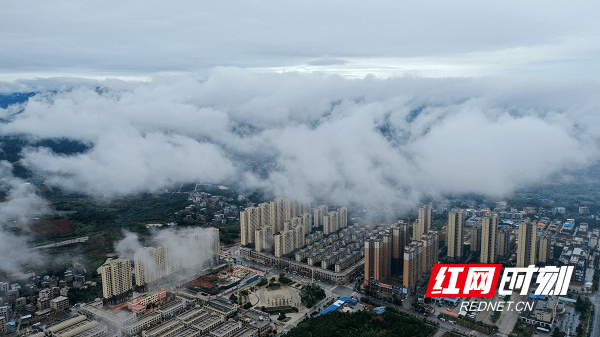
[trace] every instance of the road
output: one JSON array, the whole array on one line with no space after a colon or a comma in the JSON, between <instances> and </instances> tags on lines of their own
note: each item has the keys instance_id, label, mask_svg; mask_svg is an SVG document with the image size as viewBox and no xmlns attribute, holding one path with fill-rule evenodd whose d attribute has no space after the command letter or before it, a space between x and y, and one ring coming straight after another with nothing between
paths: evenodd
<instances>
[{"instance_id":1,"label":"road","mask_svg":"<svg viewBox=\"0 0 600 337\"><path fill-rule=\"evenodd\" d=\"M589 297L592 302L593 303L595 308L594 313L594 318L592 323L593 325L592 326L591 337L600 337L600 297L597 292L595 294Z\"/></svg>"},{"instance_id":2,"label":"road","mask_svg":"<svg viewBox=\"0 0 600 337\"><path fill-rule=\"evenodd\" d=\"M237 246L229 249L231 255L239 260L243 260L245 265L257 269L268 272L267 276L273 276L286 272L286 276L296 282L309 283L313 283L318 285L326 291L326 298L320 302L311 310L305 314L309 317L314 312L324 310L324 304L333 299L339 297L354 297L358 298L364 295L355 292L351 285L347 286L341 285L336 286L312 279L308 277L287 272L283 270L272 267L266 267L241 258L238 253ZM443 322L433 316L426 318L417 313L411 308L398 306L370 298L375 302L383 306L388 306L396 308L398 310L411 315L418 319L424 320L432 324L437 324L439 329L433 337L441 337L446 331L450 332L454 330L466 335L473 330L457 324L452 324L448 322ZM283 329L278 335L283 335L304 319L302 318L286 323ZM485 333L477 332L477 336L487 336ZM408 299L403 302L408 304ZM600 337L600 336L591 336L594 337Z\"/></svg>"}]
</instances>

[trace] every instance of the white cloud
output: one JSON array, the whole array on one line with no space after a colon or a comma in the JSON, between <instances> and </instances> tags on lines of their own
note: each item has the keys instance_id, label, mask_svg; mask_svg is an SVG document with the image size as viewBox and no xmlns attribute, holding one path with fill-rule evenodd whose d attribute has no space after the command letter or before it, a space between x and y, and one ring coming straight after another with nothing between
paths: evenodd
<instances>
[{"instance_id":1,"label":"white cloud","mask_svg":"<svg viewBox=\"0 0 600 337\"><path fill-rule=\"evenodd\" d=\"M412 207L424 197L448 193L476 192L491 195L502 195L571 165L582 165L598 159L596 121L593 112L598 105L596 82L562 82L512 81L481 79L439 79L405 78L349 80L334 76L287 74L257 74L236 68L218 68L198 81L189 75L159 77L153 81L129 86L107 84L100 94L84 85L60 93L51 99L36 98L25 107L25 111L0 129L4 133L23 133L35 137L72 137L88 142L92 147L88 152L70 156L59 155L42 148L26 149L23 162L52 184L93 195L119 195L144 191L155 191L179 182L220 182L235 185L242 189L266 188L275 193L342 203L405 209Z\"/></svg>"},{"instance_id":2,"label":"white cloud","mask_svg":"<svg viewBox=\"0 0 600 337\"><path fill-rule=\"evenodd\" d=\"M27 248L27 237L22 233L29 233L28 225L33 216L43 214L48 211L48 205L47 201L35 194L35 187L19 178L14 177L11 171L12 165L4 161L0 161L0 189L7 194L4 199L0 201L0 257L0 271L12 273L20 271L22 265L26 264L33 265L38 265L42 263L43 259L41 255L37 252ZM22 234L14 234L19 232Z\"/></svg>"},{"instance_id":3,"label":"white cloud","mask_svg":"<svg viewBox=\"0 0 600 337\"><path fill-rule=\"evenodd\" d=\"M600 28L596 3L590 0L582 1L575 6L568 3L554 3L550 5L543 1L507 1L500 3L470 1L448 2L438 0L412 3L392 1L363 2L359 1L304 1L300 3L265 0L251 3L238 0L222 2L150 1L143 7L112 0L100 3L83 3L76 6L64 0L47 4L28 1L12 2L3 8L0 17L3 27L0 36L4 48L0 49L1 69L4 76L15 75L38 76L46 72L70 74L85 73L94 76L140 76L163 71L194 71L220 66L257 67L279 67L329 63L320 60L355 60L341 70L358 65L351 73L377 72L390 65L386 60L413 60L420 74L438 76L475 73L479 69L495 68L495 75L515 77L515 73L532 71L539 76L550 70L559 74L584 76L591 66L598 68L597 47ZM415 68L414 65L393 63L392 67ZM542 61L550 66L539 66Z\"/></svg>"}]
</instances>

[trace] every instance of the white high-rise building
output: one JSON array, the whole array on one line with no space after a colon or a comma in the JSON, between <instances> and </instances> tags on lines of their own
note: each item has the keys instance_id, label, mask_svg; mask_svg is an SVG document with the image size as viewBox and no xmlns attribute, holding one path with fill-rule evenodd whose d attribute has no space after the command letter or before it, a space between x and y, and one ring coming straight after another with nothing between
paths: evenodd
<instances>
[{"instance_id":1,"label":"white high-rise building","mask_svg":"<svg viewBox=\"0 0 600 337\"><path fill-rule=\"evenodd\" d=\"M447 255L450 260L459 261L462 256L462 248L463 244L462 239L462 230L464 226L464 210L453 209L449 214L446 237L448 250Z\"/></svg>"},{"instance_id":2,"label":"white high-rise building","mask_svg":"<svg viewBox=\"0 0 600 337\"><path fill-rule=\"evenodd\" d=\"M498 214L493 214L482 217L482 222L481 229L482 233L481 236L481 240L480 263L496 263L496 242L498 222Z\"/></svg>"},{"instance_id":3,"label":"white high-rise building","mask_svg":"<svg viewBox=\"0 0 600 337\"><path fill-rule=\"evenodd\" d=\"M517 267L527 267L530 265L536 265L537 241L537 226L536 222L527 219L519 224L519 228L517 248Z\"/></svg>"},{"instance_id":4,"label":"white high-rise building","mask_svg":"<svg viewBox=\"0 0 600 337\"><path fill-rule=\"evenodd\" d=\"M431 228L432 218L432 205L426 205L419 208L418 213L418 217L417 222L413 228L413 240L420 240L423 234L428 233Z\"/></svg>"},{"instance_id":5,"label":"white high-rise building","mask_svg":"<svg viewBox=\"0 0 600 337\"><path fill-rule=\"evenodd\" d=\"M100 267L103 290L103 298L110 299L117 297L126 297L133 291L131 267L131 260L115 259L105 264Z\"/></svg>"},{"instance_id":6,"label":"white high-rise building","mask_svg":"<svg viewBox=\"0 0 600 337\"><path fill-rule=\"evenodd\" d=\"M172 264L169 254L169 251L167 247L162 246L160 247L145 247L134 254L134 261L136 281L136 286L145 286L170 275L178 269Z\"/></svg>"}]
</instances>

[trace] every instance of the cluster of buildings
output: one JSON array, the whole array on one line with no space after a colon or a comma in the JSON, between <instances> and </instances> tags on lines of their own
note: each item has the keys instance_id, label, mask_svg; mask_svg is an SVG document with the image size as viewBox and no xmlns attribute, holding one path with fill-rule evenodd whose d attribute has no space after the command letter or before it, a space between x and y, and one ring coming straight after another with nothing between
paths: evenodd
<instances>
[{"instance_id":1,"label":"cluster of buildings","mask_svg":"<svg viewBox=\"0 0 600 337\"><path fill-rule=\"evenodd\" d=\"M295 252L294 257L296 262L304 263L310 266L316 266L322 269L328 269L333 270L338 273L342 272L352 265L358 262L362 259L363 255L361 248L365 240L377 230L375 229L357 225L353 225L343 229L336 233L333 233L306 247Z\"/></svg>"},{"instance_id":2,"label":"cluster of buildings","mask_svg":"<svg viewBox=\"0 0 600 337\"><path fill-rule=\"evenodd\" d=\"M179 257L175 257L171 254L169 246L160 246L158 247L145 247L135 253L133 261L126 259L110 259L98 269L102 278L103 298L109 302L118 303L130 298L134 290L134 286L145 289L153 288L162 282L169 282L181 272L187 267L191 267L189 263L184 264ZM218 262L218 256L220 248L218 228L209 228L209 235L212 239L207 250L212 257L208 260L212 266ZM197 261L198 266L194 265L195 269L207 266L200 265L206 262L206 258L202 256L188 256L190 262ZM186 235L182 240L192 241L196 240L200 246L203 238Z\"/></svg>"},{"instance_id":3,"label":"cluster of buildings","mask_svg":"<svg viewBox=\"0 0 600 337\"><path fill-rule=\"evenodd\" d=\"M446 244L448 248L447 253L448 260L458 262L464 260L465 256L465 244L469 248L469 252L479 254L479 263L495 263L500 261L509 255L514 248L515 239L510 227L500 225L500 217L498 213L492 213L486 210L479 212L468 211L461 209L454 209L449 212L448 221L445 232ZM467 218L470 212L470 216L467 220Z\"/></svg>"},{"instance_id":4,"label":"cluster of buildings","mask_svg":"<svg viewBox=\"0 0 600 337\"><path fill-rule=\"evenodd\" d=\"M308 203L286 198L279 198L269 203L262 203L254 207L248 207L240 213L241 245L246 246L254 246L254 250L259 253L269 253L279 258L290 254L296 250L310 245L328 235L336 232L347 227L348 223L348 213L347 208L343 207L335 211L329 211L328 206L320 206L314 210L314 218Z\"/></svg>"},{"instance_id":5,"label":"cluster of buildings","mask_svg":"<svg viewBox=\"0 0 600 337\"><path fill-rule=\"evenodd\" d=\"M238 306L224 299L210 300L191 293L181 292L174 294L168 294L163 299L153 303L160 303L157 307L139 314L104 309L101 300L82 305L79 314L69 318L55 325L44 327L42 331L29 336L38 337L111 337L123 336L168 337L176 336L191 337L207 336L216 337L247 337L256 336L264 333L272 328L272 323L267 313L251 309L239 311Z\"/></svg>"},{"instance_id":6,"label":"cluster of buildings","mask_svg":"<svg viewBox=\"0 0 600 337\"><path fill-rule=\"evenodd\" d=\"M503 217L504 213L498 210L491 211L485 208L480 210L466 209L468 210L454 209L450 211L446 228L439 233L445 241L448 249L447 257L448 261L490 263L504 263L510 266L525 267L532 265L541 266L547 265L562 266L574 266L571 283L585 291L590 291L592 285L589 267L593 265L593 251L598 250L598 240L600 229L589 229L585 215L590 213L588 209L580 207L578 214L572 215L579 216L579 220L565 218L566 212L564 207L555 207L550 210L541 208L526 207L518 213L524 215L517 221ZM511 213L517 212L512 208ZM558 216L552 219L553 214Z\"/></svg>"},{"instance_id":7,"label":"cluster of buildings","mask_svg":"<svg viewBox=\"0 0 600 337\"><path fill-rule=\"evenodd\" d=\"M545 264L551 261L553 254L552 241L552 234L543 230L545 223L525 218L517 223L503 219L497 213L484 210L466 219L467 211L460 209L454 209L449 212L448 223L444 232L447 249L447 261L461 262L468 258L466 252L478 258L477 263L497 263L509 259L516 249L515 263L517 267L526 267L538 263Z\"/></svg>"},{"instance_id":8,"label":"cluster of buildings","mask_svg":"<svg viewBox=\"0 0 600 337\"><path fill-rule=\"evenodd\" d=\"M363 260L363 252L361 248L364 244L364 240L384 227L383 225L369 226L355 224L325 236L318 235L318 240L303 248L295 250L289 256L278 257L272 254L261 252L245 247L240 248L240 255L247 259L252 260L264 265L275 266L312 278L339 283L347 283L362 270Z\"/></svg>"},{"instance_id":9,"label":"cluster of buildings","mask_svg":"<svg viewBox=\"0 0 600 337\"><path fill-rule=\"evenodd\" d=\"M348 225L348 209L344 207L331 211L328 206L323 205L311 210L310 205L293 199L278 198L270 203L262 203L255 207L249 207L240 213L241 241L240 255L265 265L277 266L313 278L340 283L347 283L362 266L364 241L378 230L380 226Z\"/></svg>"},{"instance_id":10,"label":"cluster of buildings","mask_svg":"<svg viewBox=\"0 0 600 337\"><path fill-rule=\"evenodd\" d=\"M86 288L90 286L94 286L95 282L85 280L85 270L81 264L76 264L67 270L61 276L35 276L30 278L28 282L23 286L18 283L14 283L0 282L0 335L6 333L12 325L15 328L18 321L24 322L31 321L45 321L53 319L68 311L70 307L68 295L69 289L76 288Z\"/></svg>"},{"instance_id":11,"label":"cluster of buildings","mask_svg":"<svg viewBox=\"0 0 600 337\"><path fill-rule=\"evenodd\" d=\"M196 190L189 194L189 201L192 203L176 214L181 216L184 223L197 221L198 222L203 223L226 224L236 222L242 207L236 204L235 199L223 196L216 195ZM223 186L218 186L219 189L229 189Z\"/></svg>"},{"instance_id":12,"label":"cluster of buildings","mask_svg":"<svg viewBox=\"0 0 600 337\"><path fill-rule=\"evenodd\" d=\"M432 219L432 205L426 205L419 208L417 221L413 227L413 236L409 236L408 223L401 220L387 228L379 230L376 234L371 236L364 244L364 274L365 286L370 284L392 288L386 281L393 277L401 277L404 289L413 289L424 280L428 278L428 273L437 261L439 252L439 233L431 229Z\"/></svg>"},{"instance_id":13,"label":"cluster of buildings","mask_svg":"<svg viewBox=\"0 0 600 337\"><path fill-rule=\"evenodd\" d=\"M494 211L485 208L480 210L468 209L449 209L445 227L439 231L431 230L432 206L426 205L419 208L417 221L412 224L412 236L409 235L411 226L404 219L379 231L364 242L364 273L365 285L374 285L389 288L398 283L395 279L401 279L402 287L410 291L415 290L428 279L428 272L438 259L440 244L445 244L447 252L446 261L462 263L499 263L504 262L517 267L555 263L576 266L572 281L584 283L586 267L592 262L588 251L597 247L600 230L589 231L586 223L575 227L573 218L563 222L539 216L535 208L527 207L521 211L514 209L507 211L501 211L506 205ZM558 207L552 211L564 216L564 208Z\"/></svg>"}]
</instances>

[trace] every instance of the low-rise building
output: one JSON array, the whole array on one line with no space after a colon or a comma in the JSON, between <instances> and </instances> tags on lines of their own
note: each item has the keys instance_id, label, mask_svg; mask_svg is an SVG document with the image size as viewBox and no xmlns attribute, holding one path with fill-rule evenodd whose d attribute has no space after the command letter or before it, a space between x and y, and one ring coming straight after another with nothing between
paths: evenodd
<instances>
[{"instance_id":1,"label":"low-rise building","mask_svg":"<svg viewBox=\"0 0 600 337\"><path fill-rule=\"evenodd\" d=\"M231 320L210 331L209 334L210 336L219 337L229 337L231 336L242 329L242 323L238 321L235 321Z\"/></svg>"},{"instance_id":2,"label":"low-rise building","mask_svg":"<svg viewBox=\"0 0 600 337\"><path fill-rule=\"evenodd\" d=\"M267 313L253 309L249 309L241 312L239 316L240 321L247 327L252 329L256 331L260 336L270 330L272 325L270 317Z\"/></svg>"},{"instance_id":3,"label":"low-rise building","mask_svg":"<svg viewBox=\"0 0 600 337\"><path fill-rule=\"evenodd\" d=\"M556 315L556 308L558 304L558 300L554 298L548 299L536 299L535 303L532 310L526 310L521 313L519 319L529 324L544 327L549 329L553 328Z\"/></svg>"},{"instance_id":4,"label":"low-rise building","mask_svg":"<svg viewBox=\"0 0 600 337\"><path fill-rule=\"evenodd\" d=\"M178 316L177 315L177 320L178 320L187 327L188 327L194 324L205 317L209 316L210 312L201 308L196 308L189 311Z\"/></svg>"},{"instance_id":5,"label":"low-rise building","mask_svg":"<svg viewBox=\"0 0 600 337\"><path fill-rule=\"evenodd\" d=\"M49 336L54 337L64 337L87 336L93 337L102 335L107 332L107 327L99 324L97 321L89 320L86 316L80 315L44 329L45 333Z\"/></svg>"},{"instance_id":6,"label":"low-rise building","mask_svg":"<svg viewBox=\"0 0 600 337\"><path fill-rule=\"evenodd\" d=\"M124 334L130 336L135 335L139 333L143 330L145 330L157 324L162 321L162 317L160 313L155 312L141 317L123 326L122 330Z\"/></svg>"},{"instance_id":7,"label":"low-rise building","mask_svg":"<svg viewBox=\"0 0 600 337\"><path fill-rule=\"evenodd\" d=\"M172 302L171 302L166 305L160 307L160 308L156 311L162 315L163 319L166 319L171 317L183 311L185 302L181 301L174 301Z\"/></svg>"},{"instance_id":8,"label":"low-rise building","mask_svg":"<svg viewBox=\"0 0 600 337\"><path fill-rule=\"evenodd\" d=\"M183 330L178 333L177 337L200 337L202 336L202 332L192 327L189 327Z\"/></svg>"},{"instance_id":9,"label":"low-rise building","mask_svg":"<svg viewBox=\"0 0 600 337\"><path fill-rule=\"evenodd\" d=\"M25 309L27 302L26 298L24 297L20 297L16 299L15 305L15 309L18 311L22 311Z\"/></svg>"},{"instance_id":10,"label":"low-rise building","mask_svg":"<svg viewBox=\"0 0 600 337\"><path fill-rule=\"evenodd\" d=\"M143 337L164 337L177 336L179 332L185 329L185 326L180 322L176 320L172 320L167 322L166 322L155 327L149 330L141 332Z\"/></svg>"},{"instance_id":11,"label":"low-rise building","mask_svg":"<svg viewBox=\"0 0 600 337\"><path fill-rule=\"evenodd\" d=\"M205 303L204 308L214 313L219 315L223 315L228 318L233 316L237 313L238 307L236 304L232 304L221 302L211 301L207 301L209 302Z\"/></svg>"},{"instance_id":12,"label":"low-rise building","mask_svg":"<svg viewBox=\"0 0 600 337\"><path fill-rule=\"evenodd\" d=\"M205 333L219 325L223 323L225 319L225 316L221 315L213 315L205 317L204 318L196 323L192 326L204 334Z\"/></svg>"},{"instance_id":13,"label":"low-rise building","mask_svg":"<svg viewBox=\"0 0 600 337\"><path fill-rule=\"evenodd\" d=\"M69 299L66 297L60 296L50 301L50 308L56 310L61 311L68 310L69 308Z\"/></svg>"}]
</instances>

